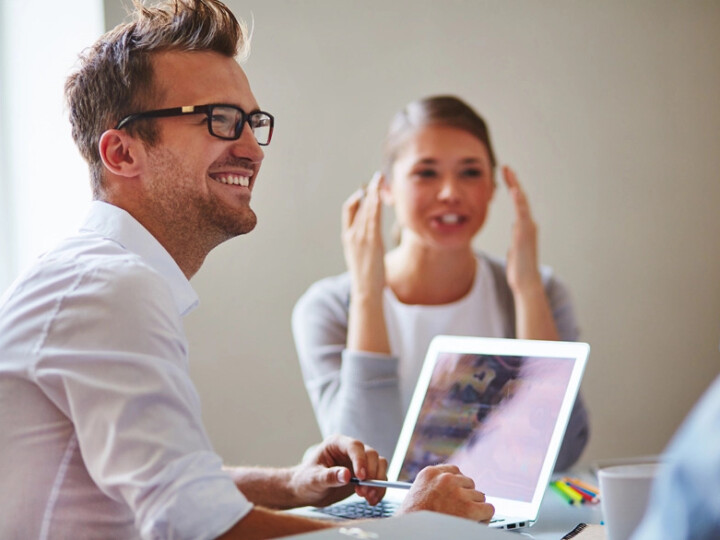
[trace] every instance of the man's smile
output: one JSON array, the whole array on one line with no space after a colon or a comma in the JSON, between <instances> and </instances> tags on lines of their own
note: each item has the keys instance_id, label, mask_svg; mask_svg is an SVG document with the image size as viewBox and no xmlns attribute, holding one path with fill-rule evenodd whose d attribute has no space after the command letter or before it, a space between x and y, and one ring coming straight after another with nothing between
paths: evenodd
<instances>
[{"instance_id":1,"label":"man's smile","mask_svg":"<svg viewBox=\"0 0 720 540\"><path fill-rule=\"evenodd\" d=\"M237 185L245 187L249 187L250 181L250 177L241 175L233 174L217 174L209 176L214 180L224 184Z\"/></svg>"}]
</instances>

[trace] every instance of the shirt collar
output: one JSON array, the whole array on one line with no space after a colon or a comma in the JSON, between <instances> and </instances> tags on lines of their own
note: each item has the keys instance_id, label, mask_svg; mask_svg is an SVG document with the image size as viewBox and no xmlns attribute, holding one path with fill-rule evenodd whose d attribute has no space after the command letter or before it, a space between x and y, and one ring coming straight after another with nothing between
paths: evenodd
<instances>
[{"instance_id":1,"label":"shirt collar","mask_svg":"<svg viewBox=\"0 0 720 540\"><path fill-rule=\"evenodd\" d=\"M93 201L85 221L81 227L80 231L91 231L119 244L124 248L140 257L166 280L171 290L179 315L184 316L197 306L199 302L198 296L176 262L158 240L131 215L123 209L102 201Z\"/></svg>"}]
</instances>

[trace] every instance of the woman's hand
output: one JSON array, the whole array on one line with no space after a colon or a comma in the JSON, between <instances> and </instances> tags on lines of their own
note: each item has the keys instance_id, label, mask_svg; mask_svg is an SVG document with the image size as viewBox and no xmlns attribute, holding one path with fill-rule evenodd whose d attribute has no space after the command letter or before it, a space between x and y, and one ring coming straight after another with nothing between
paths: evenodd
<instances>
[{"instance_id":1,"label":"woman's hand","mask_svg":"<svg viewBox=\"0 0 720 540\"><path fill-rule=\"evenodd\" d=\"M559 339L551 308L543 285L538 263L537 226L532 217L529 204L513 170L505 165L502 170L504 179L513 200L516 217L513 227L511 244L507 258L507 279L513 294L516 314L516 337L523 339L555 340Z\"/></svg>"},{"instance_id":2,"label":"woman's hand","mask_svg":"<svg viewBox=\"0 0 720 540\"><path fill-rule=\"evenodd\" d=\"M502 171L505 183L512 198L515 211L515 219L512 229L512 237L507 259L507 276L508 282L514 294L521 294L525 292L534 290L538 287L542 288L542 284L538 264L537 233L537 225L533 219L527 198L513 170L507 166L503 166Z\"/></svg>"},{"instance_id":3,"label":"woman's hand","mask_svg":"<svg viewBox=\"0 0 720 540\"><path fill-rule=\"evenodd\" d=\"M294 467L291 482L298 501L305 505L325 506L343 499L354 492L363 497L372 505L377 504L385 494L385 489L349 484L352 475L362 480L375 479L385 480L388 462L372 448L354 439L339 435L326 438L302 463Z\"/></svg>"},{"instance_id":4,"label":"woman's hand","mask_svg":"<svg viewBox=\"0 0 720 540\"><path fill-rule=\"evenodd\" d=\"M350 307L348 317L348 331L346 347L351 350L386 354L390 354L390 349L383 309L383 293L385 282L384 248L382 234L380 188L383 176L376 172L366 190L354 193L343 205L342 241L346 261L351 279Z\"/></svg>"},{"instance_id":5,"label":"woman's hand","mask_svg":"<svg viewBox=\"0 0 720 540\"><path fill-rule=\"evenodd\" d=\"M384 249L382 234L380 187L382 175L376 172L366 189L358 190L346 200L343 206L342 241L346 263L351 276L354 294L371 294L381 292L385 284Z\"/></svg>"}]
</instances>

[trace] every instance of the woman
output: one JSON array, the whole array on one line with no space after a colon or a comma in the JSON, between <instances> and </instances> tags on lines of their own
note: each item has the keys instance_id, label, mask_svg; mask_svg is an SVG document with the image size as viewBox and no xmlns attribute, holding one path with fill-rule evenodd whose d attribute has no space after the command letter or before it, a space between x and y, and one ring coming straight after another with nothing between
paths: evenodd
<instances>
[{"instance_id":1,"label":"woman","mask_svg":"<svg viewBox=\"0 0 720 540\"><path fill-rule=\"evenodd\" d=\"M501 174L514 202L515 216L511 243L506 262L473 250L472 241L484 224L495 189L495 158L485 122L472 108L454 96L435 96L410 103L393 119L386 139L382 171L374 176L366 190L356 192L344 203L342 240L348 273L315 282L297 303L293 313L293 331L305 382L323 435L342 432L372 444L382 455L391 456L431 338L439 334L451 334L550 340L577 340L578 332L568 292L537 260L537 231L526 197L512 169L503 166ZM566 469L578 459L589 438L588 419L581 397L577 399L555 469ZM399 232L398 246L385 253L381 231L381 205L394 206Z\"/></svg>"}]
</instances>

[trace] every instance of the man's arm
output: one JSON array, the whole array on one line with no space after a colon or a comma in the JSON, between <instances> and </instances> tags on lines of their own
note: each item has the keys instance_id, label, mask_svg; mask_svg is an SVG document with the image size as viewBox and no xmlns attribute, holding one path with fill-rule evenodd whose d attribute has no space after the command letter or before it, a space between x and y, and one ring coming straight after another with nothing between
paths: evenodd
<instances>
[{"instance_id":1,"label":"man's arm","mask_svg":"<svg viewBox=\"0 0 720 540\"><path fill-rule=\"evenodd\" d=\"M493 506L485 502L484 494L475 490L473 480L462 475L457 467L450 465L439 465L426 468L419 473L400 510L400 514L424 509L458 516L477 521L489 521L494 512ZM337 522L321 521L256 507L219 539L226 540L272 538L338 526Z\"/></svg>"},{"instance_id":2,"label":"man's arm","mask_svg":"<svg viewBox=\"0 0 720 540\"><path fill-rule=\"evenodd\" d=\"M370 504L377 504L385 493L383 489L372 488L350 484L350 480L353 475L363 479L386 479L387 460L379 456L374 449L348 437L342 436L332 436L327 438L301 463L294 467L278 469L253 467L238 467L226 469L239 489L253 503L273 509L286 509L306 505L324 506L342 500L354 492L366 498Z\"/></svg>"}]
</instances>

